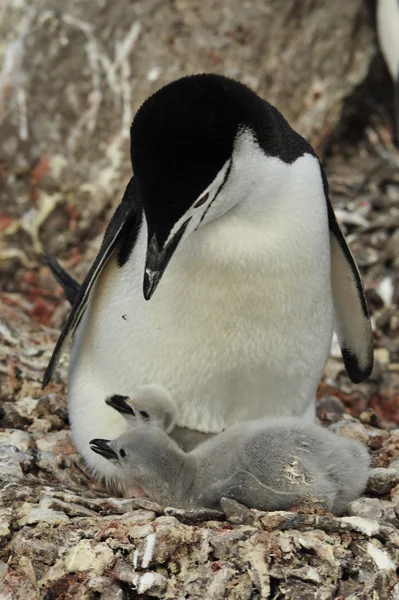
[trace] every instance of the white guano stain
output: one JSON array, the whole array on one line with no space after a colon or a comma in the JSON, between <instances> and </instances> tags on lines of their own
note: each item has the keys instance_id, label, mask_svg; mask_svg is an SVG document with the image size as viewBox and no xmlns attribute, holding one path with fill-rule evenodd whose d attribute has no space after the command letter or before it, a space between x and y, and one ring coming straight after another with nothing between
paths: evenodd
<instances>
[{"instance_id":1,"label":"white guano stain","mask_svg":"<svg viewBox=\"0 0 399 600\"><path fill-rule=\"evenodd\" d=\"M360 532L368 536L375 536L379 532L380 528L378 522L373 520L361 517L350 516L348 517L341 517L341 522L346 523L352 526L355 530Z\"/></svg>"},{"instance_id":2,"label":"white guano stain","mask_svg":"<svg viewBox=\"0 0 399 600\"><path fill-rule=\"evenodd\" d=\"M136 570L138 566L138 559L139 553L137 547L134 551L133 558L133 564L134 570Z\"/></svg>"},{"instance_id":3,"label":"white guano stain","mask_svg":"<svg viewBox=\"0 0 399 600\"><path fill-rule=\"evenodd\" d=\"M142 568L147 568L152 558L155 545L156 537L156 533L152 533L147 536L146 541L146 545L142 561Z\"/></svg>"},{"instance_id":4,"label":"white guano stain","mask_svg":"<svg viewBox=\"0 0 399 600\"><path fill-rule=\"evenodd\" d=\"M371 557L374 561L377 567L382 570L392 571L396 571L396 565L387 554L387 553L375 546L372 542L368 542L367 547L367 552Z\"/></svg>"}]
</instances>

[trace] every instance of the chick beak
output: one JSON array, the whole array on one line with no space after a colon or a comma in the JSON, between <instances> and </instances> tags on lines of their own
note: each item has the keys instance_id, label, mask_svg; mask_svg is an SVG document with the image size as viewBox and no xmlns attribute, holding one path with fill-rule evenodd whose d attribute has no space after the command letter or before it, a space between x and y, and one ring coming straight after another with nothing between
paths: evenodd
<instances>
[{"instance_id":1,"label":"chick beak","mask_svg":"<svg viewBox=\"0 0 399 600\"><path fill-rule=\"evenodd\" d=\"M133 406L129 402L129 397L116 394L105 399L106 404L113 408L123 415L136 415Z\"/></svg>"},{"instance_id":2,"label":"chick beak","mask_svg":"<svg viewBox=\"0 0 399 600\"><path fill-rule=\"evenodd\" d=\"M109 460L117 460L118 458L116 453L109 445L110 440L100 439L94 439L89 442L91 450Z\"/></svg>"},{"instance_id":3,"label":"chick beak","mask_svg":"<svg viewBox=\"0 0 399 600\"><path fill-rule=\"evenodd\" d=\"M147 250L145 269L143 284L143 292L145 300L150 300L158 285L165 270L177 247L186 229L190 219L187 219L180 228L163 248L159 248L155 232L149 239Z\"/></svg>"}]
</instances>

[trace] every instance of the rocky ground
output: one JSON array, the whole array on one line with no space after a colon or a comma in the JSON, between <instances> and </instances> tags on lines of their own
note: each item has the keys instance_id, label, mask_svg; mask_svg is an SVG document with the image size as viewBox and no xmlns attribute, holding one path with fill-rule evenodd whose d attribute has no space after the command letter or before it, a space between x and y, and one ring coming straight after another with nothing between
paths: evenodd
<instances>
[{"instance_id":1,"label":"rocky ground","mask_svg":"<svg viewBox=\"0 0 399 600\"><path fill-rule=\"evenodd\" d=\"M111 3L5 2L0 23L0 56L0 220L0 599L40 599L221 598L326 599L339 598L398 599L399 519L399 153L392 140L392 85L375 45L372 2L286 2L282 11L276 1L242 3L230 0L217 9L212 2L117 2ZM280 108L294 126L311 140L324 159L336 212L363 275L374 327L375 366L370 379L357 387L348 380L335 342L319 392L319 418L339 434L357 437L367 444L372 455L372 470L365 496L352 504L346 517L307 513L259 513L227 502L223 514L205 512L191 514L141 501L112 498L92 480L70 439L65 394L67 354L43 395L40 380L69 307L40 257L47 246L79 280L83 277L99 245L110 212L117 203L129 173L128 146L129 123L139 103L155 88L184 73L205 70L228 74L246 81Z\"/></svg>"}]
</instances>

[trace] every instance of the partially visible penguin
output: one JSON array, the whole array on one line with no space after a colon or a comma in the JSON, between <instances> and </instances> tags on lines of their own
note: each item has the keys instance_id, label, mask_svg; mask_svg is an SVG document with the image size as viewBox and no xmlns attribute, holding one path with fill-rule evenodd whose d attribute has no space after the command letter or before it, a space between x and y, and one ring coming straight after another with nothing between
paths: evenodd
<instances>
[{"instance_id":1,"label":"partially visible penguin","mask_svg":"<svg viewBox=\"0 0 399 600\"><path fill-rule=\"evenodd\" d=\"M59 339L43 380L47 385L67 340L74 336L68 379L69 414L74 441L89 465L103 478L118 478L118 469L90 451L89 441L94 438L116 438L125 431L126 421L103 400L116 392L127 396L138 386L156 381L170 390L178 405L178 427L213 434L244 420L295 415L314 419L316 390L328 357L334 326L341 345L345 366L352 381L360 382L371 373L373 358L370 322L360 275L334 214L329 198L326 177L313 148L291 128L279 111L241 83L218 75L203 74L185 77L166 85L145 101L135 116L131 129L131 155L134 174L106 230L101 248L74 300L72 311Z\"/></svg>"},{"instance_id":2,"label":"partially visible penguin","mask_svg":"<svg viewBox=\"0 0 399 600\"><path fill-rule=\"evenodd\" d=\"M137 484L152 499L166 506L189 508L207 507L219 509L222 497L232 498L249 507L264 510L286 510L298 504L322 504L325 510L340 514L346 509L349 502L359 497L367 483L370 458L366 449L360 442L339 436L319 426L294 417L248 421L235 425L203 442L187 454L168 436L167 430L173 423L176 413L172 397L158 389L153 397L149 389L148 400L143 404L141 394L134 399L114 396L107 399L107 404L129 419L129 430L115 440L91 439L90 446L94 452L119 468L120 476L126 487Z\"/></svg>"},{"instance_id":3,"label":"partially visible penguin","mask_svg":"<svg viewBox=\"0 0 399 600\"><path fill-rule=\"evenodd\" d=\"M377 29L379 44L383 55L393 80L394 88L394 105L396 125L396 134L398 144L399 142L399 0L377 0Z\"/></svg>"}]
</instances>

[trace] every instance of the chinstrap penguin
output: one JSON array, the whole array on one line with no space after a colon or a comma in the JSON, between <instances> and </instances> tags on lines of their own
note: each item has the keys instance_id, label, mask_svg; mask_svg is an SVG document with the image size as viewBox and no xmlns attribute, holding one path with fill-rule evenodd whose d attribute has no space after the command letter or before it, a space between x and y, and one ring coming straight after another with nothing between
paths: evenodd
<instances>
[{"instance_id":1,"label":"chinstrap penguin","mask_svg":"<svg viewBox=\"0 0 399 600\"><path fill-rule=\"evenodd\" d=\"M328 195L327 179L311 146L290 127L279 111L242 84L218 75L207 74L184 77L164 87L147 99L136 114L131 129L131 155L134 174L108 226L100 250L73 303L71 314L60 336L43 380L47 385L68 339L74 335L68 379L68 402L73 440L90 466L103 478L117 477L117 467L91 452L88 443L93 437L118 437L127 427L125 420L103 400L116 392L127 396L139 385L156 381L170 390L178 405L178 426L213 434L244 420L294 415L314 418L315 394L328 356L334 324L341 344L345 366L352 381L360 382L369 375L372 365L372 338L368 313L358 269L337 223Z\"/></svg>"},{"instance_id":2,"label":"chinstrap penguin","mask_svg":"<svg viewBox=\"0 0 399 600\"><path fill-rule=\"evenodd\" d=\"M222 497L232 498L249 507L264 510L285 510L299 504L321 504L326 511L341 514L350 502L361 494L367 484L369 457L366 448L359 442L346 438L342 438L315 424L306 423L302 418L290 417L249 421L236 425L200 444L189 453L185 453L166 433L165 424L170 422L175 409L169 398L165 397L164 410L158 400L154 405L154 413L150 397L144 407L116 395L108 403L118 411L130 415L130 431L113 440L95 439L89 443L93 451L117 466L126 485L139 485L149 497L165 506L188 508L219 508Z\"/></svg>"}]
</instances>

